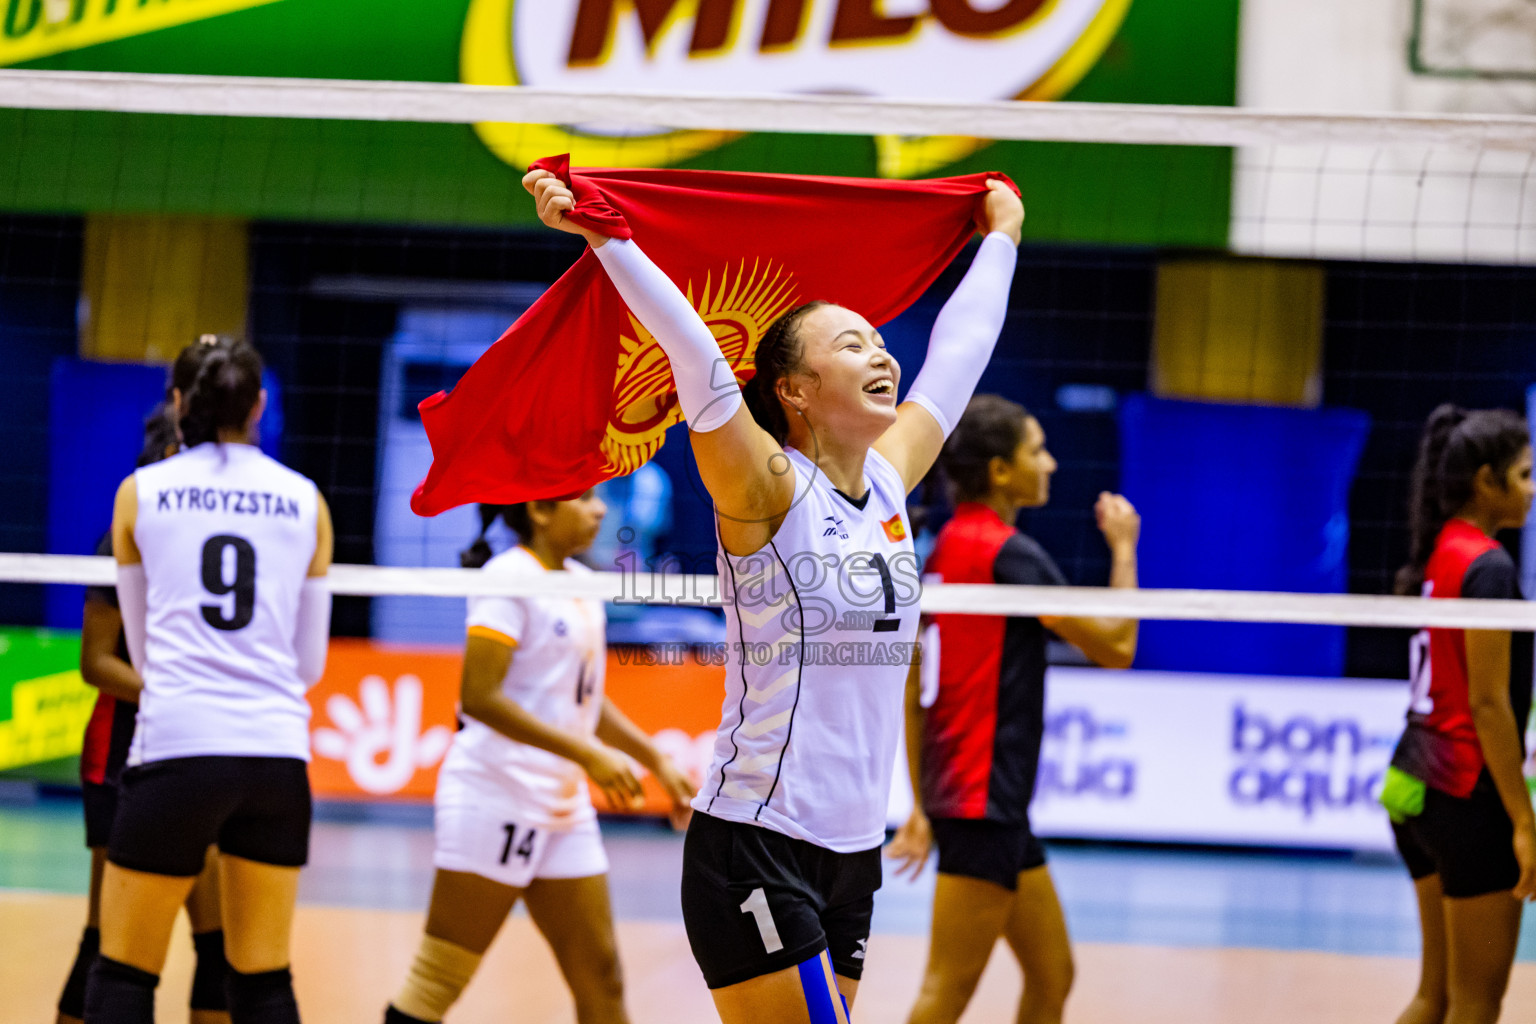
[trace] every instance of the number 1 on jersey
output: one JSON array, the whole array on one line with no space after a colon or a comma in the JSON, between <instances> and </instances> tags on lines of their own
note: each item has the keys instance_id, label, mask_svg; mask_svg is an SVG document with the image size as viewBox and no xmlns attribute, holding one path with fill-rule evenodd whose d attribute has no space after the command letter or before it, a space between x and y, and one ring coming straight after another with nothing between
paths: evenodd
<instances>
[{"instance_id":1,"label":"number 1 on jersey","mask_svg":"<svg viewBox=\"0 0 1536 1024\"><path fill-rule=\"evenodd\" d=\"M757 888L751 893L746 901L740 905L741 912L753 915L767 954L781 951L784 947L778 932L763 888Z\"/></svg>"},{"instance_id":2,"label":"number 1 on jersey","mask_svg":"<svg viewBox=\"0 0 1536 1024\"><path fill-rule=\"evenodd\" d=\"M886 560L881 553L873 553L871 559L880 576L884 601L884 615L893 616L896 612L896 597L892 573ZM891 632L899 630L901 620L897 618L875 619L871 628L875 632Z\"/></svg>"}]
</instances>

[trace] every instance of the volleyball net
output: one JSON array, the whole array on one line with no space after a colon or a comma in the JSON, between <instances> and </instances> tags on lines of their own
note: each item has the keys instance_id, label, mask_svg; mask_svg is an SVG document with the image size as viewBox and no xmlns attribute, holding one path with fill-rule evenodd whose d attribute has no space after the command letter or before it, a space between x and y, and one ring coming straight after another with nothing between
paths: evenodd
<instances>
[{"instance_id":1,"label":"volleyball net","mask_svg":"<svg viewBox=\"0 0 1536 1024\"><path fill-rule=\"evenodd\" d=\"M11 144L0 168L0 199L9 211L68 208L228 214L329 221L507 226L532 220L513 177L485 173L490 159L520 169L542 156L570 151L577 166L666 166L917 178L990 167L1018 170L1033 203L1027 236L1035 240L1203 246L1252 255L1520 264L1536 262L1536 120L1524 115L1321 114L1220 107L880 99L866 97L596 92L457 84L0 70L0 116Z\"/></svg>"},{"instance_id":2,"label":"volleyball net","mask_svg":"<svg viewBox=\"0 0 1536 1024\"><path fill-rule=\"evenodd\" d=\"M1075 103L896 101L860 97L605 93L445 84L0 70L0 288L71 312L66 320L8 330L54 331L49 354L104 359L164 360L202 327L245 332L265 355L281 398L280 457L317 481L332 503L339 537L335 592L380 600L342 604L339 629L381 636L380 602L515 592L451 565L478 525L469 508L418 521L406 506L428 458L414 404L455 379L579 254L578 242L538 227L517 175L533 159L569 151L575 166L652 166L912 178L1002 169L1021 184L1029 212L1010 321L982 388L1021 400L1041 421L1061 465L1051 503L1023 520L1079 588L927 587L924 609L957 613L1125 615L1148 619L1398 627L1536 628L1536 614L1520 603L1429 601L1385 596L1406 552L1406 488L1420 424L1436 404L1524 406L1536 359L1536 118L1510 115L1317 115L1232 108ZM16 368L17 394L55 401L14 407L6 435L26 495L3 533L0 580L15 594L38 584L109 583L112 569L49 518L117 482L131 465L77 464L105 481L70 491L71 456L60 451L60 394L60 369L41 357ZM676 431L655 462L668 476L669 509L642 555L658 568L541 585L539 590L658 605L707 607L716 599L708 502ZM1108 556L1093 527L1092 498L1101 490L1125 490L1144 512L1143 591L1106 591ZM926 327L959 273L954 269L886 332L911 376L921 361ZM144 295L173 280L202 285L171 314ZM111 501L75 519L100 535Z\"/></svg>"}]
</instances>

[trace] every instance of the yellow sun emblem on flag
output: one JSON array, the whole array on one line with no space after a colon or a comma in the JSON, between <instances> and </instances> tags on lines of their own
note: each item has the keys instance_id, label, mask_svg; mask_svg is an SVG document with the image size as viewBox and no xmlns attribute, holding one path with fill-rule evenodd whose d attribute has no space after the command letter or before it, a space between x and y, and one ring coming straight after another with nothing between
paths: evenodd
<instances>
[{"instance_id":1,"label":"yellow sun emblem on flag","mask_svg":"<svg viewBox=\"0 0 1536 1024\"><path fill-rule=\"evenodd\" d=\"M615 475L629 474L649 460L664 442L665 430L683 420L676 399L669 362L656 340L632 314L628 315L629 333L621 334L620 354L614 380L614 402L601 447L609 470ZM734 271L727 265L716 282L709 273L696 299L692 281L684 292L718 342L732 375L738 383L743 369L750 366L758 342L775 319L796 304L796 280L781 267L769 262L755 261L749 269L744 259ZM723 389L733 385L721 368L712 376L716 386Z\"/></svg>"}]
</instances>

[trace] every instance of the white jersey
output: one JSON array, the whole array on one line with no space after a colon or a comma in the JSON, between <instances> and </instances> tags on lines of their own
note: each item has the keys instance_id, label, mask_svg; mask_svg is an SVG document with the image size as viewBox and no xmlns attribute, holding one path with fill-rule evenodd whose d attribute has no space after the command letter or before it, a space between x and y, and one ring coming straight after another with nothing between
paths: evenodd
<instances>
[{"instance_id":1,"label":"white jersey","mask_svg":"<svg viewBox=\"0 0 1536 1024\"><path fill-rule=\"evenodd\" d=\"M134 538L142 556L147 585L144 684L129 759L130 765L179 757L214 755L309 758L309 708L294 646L299 596L317 547L318 494L314 482L274 461L252 445L207 443L136 471L138 506Z\"/></svg>"},{"instance_id":2,"label":"white jersey","mask_svg":"<svg viewBox=\"0 0 1536 1024\"><path fill-rule=\"evenodd\" d=\"M603 704L606 663L605 618L602 601L544 596L536 598L472 597L468 600L467 632L510 645L515 651L501 690L510 700L548 725L590 739L595 733ZM519 824L553 828L572 827L595 817L584 770L576 763L543 749L509 739L483 723L466 716L442 767L441 776L494 776L510 814L514 810ZM495 557L481 570L488 573L523 576L549 572L527 548L518 546ZM587 567L569 558L564 567L572 573L591 573Z\"/></svg>"},{"instance_id":3,"label":"white jersey","mask_svg":"<svg viewBox=\"0 0 1536 1024\"><path fill-rule=\"evenodd\" d=\"M721 578L730 652L723 709L711 770L693 804L696 810L728 820L755 823L838 852L864 851L882 843L891 777L904 711L904 688L918 627L920 582L905 516L906 489L898 471L873 449L865 460L866 500L862 508L834 489L813 463L798 451L785 449L796 476L796 501L771 542L753 556L737 557L721 552Z\"/></svg>"}]
</instances>

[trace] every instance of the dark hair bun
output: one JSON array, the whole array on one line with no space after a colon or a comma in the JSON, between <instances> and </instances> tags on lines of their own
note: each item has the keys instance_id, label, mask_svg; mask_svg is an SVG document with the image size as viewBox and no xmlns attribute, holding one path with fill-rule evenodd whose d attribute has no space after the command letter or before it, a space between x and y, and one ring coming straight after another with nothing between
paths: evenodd
<instances>
[{"instance_id":1,"label":"dark hair bun","mask_svg":"<svg viewBox=\"0 0 1536 1024\"><path fill-rule=\"evenodd\" d=\"M1021 405L996 394L974 395L941 451L940 464L953 485L957 501L973 501L985 498L990 490L990 463L993 458L1011 459L1024 437L1024 424L1031 414Z\"/></svg>"},{"instance_id":2,"label":"dark hair bun","mask_svg":"<svg viewBox=\"0 0 1536 1024\"><path fill-rule=\"evenodd\" d=\"M260 396L263 367L260 357L245 341L222 339L204 355L190 388L183 392L181 428L184 441L188 447L217 440L221 431L243 429Z\"/></svg>"},{"instance_id":3,"label":"dark hair bun","mask_svg":"<svg viewBox=\"0 0 1536 1024\"><path fill-rule=\"evenodd\" d=\"M506 505L481 504L477 507L481 524L479 534L469 547L460 552L460 563L463 568L473 569L482 567L493 557L493 552L486 538L487 533L497 518L501 518L519 537L523 543L530 542L532 535L532 524L526 503Z\"/></svg>"},{"instance_id":4,"label":"dark hair bun","mask_svg":"<svg viewBox=\"0 0 1536 1024\"><path fill-rule=\"evenodd\" d=\"M799 337L799 327L808 314L831 303L824 300L813 300L787 311L772 323L759 341L753 357L753 375L743 388L743 397L754 420L782 446L788 439L788 419L776 393L776 382L801 368L803 361L803 345Z\"/></svg>"}]
</instances>

